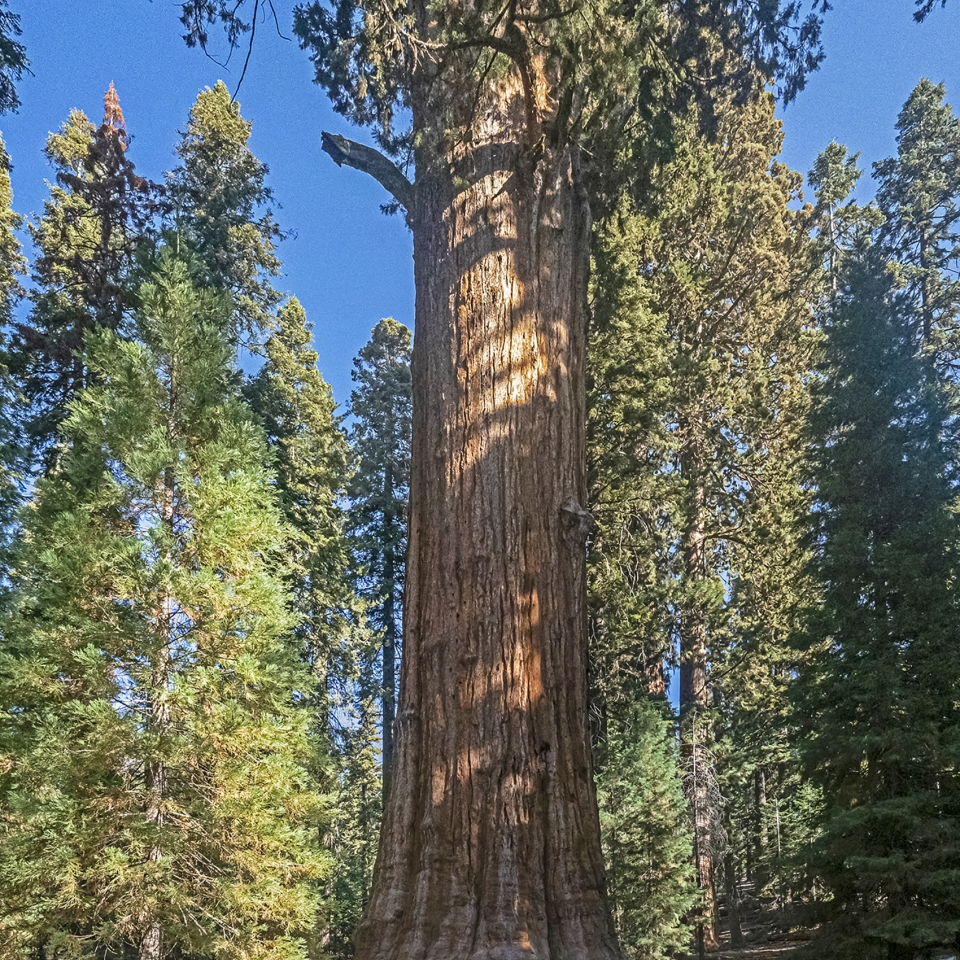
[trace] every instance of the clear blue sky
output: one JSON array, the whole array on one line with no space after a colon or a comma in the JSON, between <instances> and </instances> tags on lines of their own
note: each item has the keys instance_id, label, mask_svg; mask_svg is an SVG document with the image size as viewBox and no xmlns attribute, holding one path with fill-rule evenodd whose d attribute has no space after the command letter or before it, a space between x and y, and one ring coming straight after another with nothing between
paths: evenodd
<instances>
[{"instance_id":1,"label":"clear blue sky","mask_svg":"<svg viewBox=\"0 0 960 960\"><path fill-rule=\"evenodd\" d=\"M380 317L391 315L411 326L413 318L413 281L410 237L400 216L385 217L378 208L387 198L376 184L355 170L338 169L320 149L321 129L362 137L331 111L322 92L311 83L311 63L294 42L284 42L267 22L258 30L258 43L239 97L243 114L253 122L252 148L269 166L280 225L295 236L280 246L286 272L280 287L299 296L315 326L321 368L341 404L349 398L351 361ZM174 164L173 146L198 91L222 78L233 89L240 71L241 57L226 70L182 44L175 0L11 0L11 7L21 15L25 42L35 75L19 84L23 106L18 114L0 118L0 125L14 164L15 208L25 214L41 210L46 191L43 178L50 176L41 152L46 136L77 106L98 123L102 115L102 95L111 81L115 82L134 142L130 152L141 173L157 179ZM898 111L921 75L947 85L948 97L960 107L960 0L951 0L921 27L912 22L913 0L834 0L835 9L828 15L825 39L827 58L797 102L782 112L786 133L783 159L805 174L819 151L834 137L862 154L862 166L895 153L894 124ZM291 4L280 0L276 6L288 16ZM870 182L860 192L872 193Z\"/></svg>"}]
</instances>

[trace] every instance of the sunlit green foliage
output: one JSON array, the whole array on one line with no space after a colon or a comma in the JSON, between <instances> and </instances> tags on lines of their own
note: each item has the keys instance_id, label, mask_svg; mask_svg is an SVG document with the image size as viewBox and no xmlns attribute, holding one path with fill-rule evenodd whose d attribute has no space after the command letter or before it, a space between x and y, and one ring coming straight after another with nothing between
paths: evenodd
<instances>
[{"instance_id":1,"label":"sunlit green foliage","mask_svg":"<svg viewBox=\"0 0 960 960\"><path fill-rule=\"evenodd\" d=\"M300 620L296 633L303 656L314 672L315 688L312 704L319 728L327 733L331 711L344 704L344 685L356 671L357 646L362 640L358 606L347 572L349 552L342 501L348 477L350 453L335 410L332 393L317 367L318 355L311 345L312 332L300 302L294 297L279 311L275 330L265 343L266 362L244 390L254 412L262 419L275 457L278 500L291 533L288 548L289 585Z\"/></svg>"},{"instance_id":2,"label":"sunlit green foliage","mask_svg":"<svg viewBox=\"0 0 960 960\"><path fill-rule=\"evenodd\" d=\"M157 238L155 219L161 210L157 186L139 176L127 154L129 140L116 92L111 85L104 99L105 112L102 124L96 128L80 110L73 110L58 132L49 135L45 152L57 175L42 215L29 226L38 254L33 263L32 309L26 322L15 323L10 365L29 406L21 413L23 439L35 455L48 452L74 392L90 382L82 358L86 334L103 328L123 332L135 303L137 254Z\"/></svg>"},{"instance_id":3,"label":"sunlit green foliage","mask_svg":"<svg viewBox=\"0 0 960 960\"><path fill-rule=\"evenodd\" d=\"M252 124L241 116L239 104L232 99L226 85L222 81L200 92L192 108L185 130L175 150L182 164L168 175L168 187L178 228L186 234L205 265L207 283L231 293L234 303L233 335L257 341L271 326L271 317L282 298L272 285L272 278L280 273L280 263L274 247L281 234L268 206L273 197L266 184L267 166L256 158L248 146Z\"/></svg>"},{"instance_id":4,"label":"sunlit green foliage","mask_svg":"<svg viewBox=\"0 0 960 960\"><path fill-rule=\"evenodd\" d=\"M25 271L25 264L15 232L21 224L21 219L12 209L13 196L10 180L10 163L2 139L0 139L0 596L4 593L8 559L7 552L15 531L15 515L20 499L19 485L24 474L23 453L19 446L15 423L16 411L21 402L18 385L10 375L8 368L7 342L14 306L21 292L17 278Z\"/></svg>"},{"instance_id":5,"label":"sunlit green foliage","mask_svg":"<svg viewBox=\"0 0 960 960\"><path fill-rule=\"evenodd\" d=\"M133 340L105 330L89 336L83 360L96 381L75 396L63 429L61 466L39 482L14 571L15 599L0 628L0 797L0 933L5 953L27 956L42 947L69 956L97 956L105 950L155 958L171 952L224 957L301 958L318 904L315 891L326 865L313 839L323 827L322 806L306 768L318 762L307 713L295 701L310 682L299 656L285 584L287 531L275 503L264 438L232 387L236 377L227 332L231 309L224 295L195 287L188 263L165 250L139 293Z\"/></svg>"}]
</instances>

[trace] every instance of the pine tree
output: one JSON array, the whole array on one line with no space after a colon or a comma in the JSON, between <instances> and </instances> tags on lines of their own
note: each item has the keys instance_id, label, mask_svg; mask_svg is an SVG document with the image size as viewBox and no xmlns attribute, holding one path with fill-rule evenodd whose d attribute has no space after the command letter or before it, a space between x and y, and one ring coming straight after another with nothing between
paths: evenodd
<instances>
[{"instance_id":1,"label":"pine tree","mask_svg":"<svg viewBox=\"0 0 960 960\"><path fill-rule=\"evenodd\" d=\"M591 431L596 440L593 501L601 528L591 547L591 567L623 571L612 610L601 610L609 637L638 632L612 661L606 651L594 670L623 670L622 684L641 669L656 674L665 647L676 642L680 679L680 736L700 884L707 894L700 925L705 949L716 940L712 899L725 846L717 763L723 758L739 769L748 759L718 747L717 739L736 724L739 747L754 751L749 763L773 766L783 758L787 637L801 579L802 552L790 527L803 512L797 441L807 405L804 381L811 362L807 277L810 267L805 214L790 211L800 178L775 162L782 136L771 98L757 89L744 105L732 93L714 103L715 140L703 136L697 113L688 115L673 158L650 171L657 204L624 206L603 227L594 313L599 327L592 343Z\"/></svg>"},{"instance_id":2,"label":"pine tree","mask_svg":"<svg viewBox=\"0 0 960 960\"><path fill-rule=\"evenodd\" d=\"M10 364L29 405L22 415L24 442L36 457L49 448L74 392L89 383L81 356L87 333L100 328L122 331L134 305L134 277L138 250L156 240L155 219L163 210L158 186L139 176L127 154L129 140L116 92L112 83L105 96L104 121L96 129L80 110L74 110L59 132L48 136L45 153L57 172L42 217L29 228L38 252L33 268L33 305L28 321L15 324Z\"/></svg>"},{"instance_id":3,"label":"pine tree","mask_svg":"<svg viewBox=\"0 0 960 960\"><path fill-rule=\"evenodd\" d=\"M898 156L875 164L874 171L879 183L876 202L887 219L878 237L892 259L900 265L900 276L917 304L918 337L937 356L937 366L946 371L960 359L960 281L954 279L960 258L960 120L945 101L945 88L923 78L910 95L897 120Z\"/></svg>"},{"instance_id":4,"label":"pine tree","mask_svg":"<svg viewBox=\"0 0 960 960\"><path fill-rule=\"evenodd\" d=\"M396 691L396 676L404 580L411 421L410 331L390 317L379 322L354 362L352 377L357 386L351 394L351 443L358 459L357 472L350 485L352 534L358 573L358 591L368 602L368 618L382 640L379 684L382 713L384 783L388 786L393 750Z\"/></svg>"},{"instance_id":5,"label":"pine tree","mask_svg":"<svg viewBox=\"0 0 960 960\"><path fill-rule=\"evenodd\" d=\"M396 691L395 677L403 587L410 424L410 332L391 318L379 322L354 362L353 378L357 386L351 395L351 441L358 468L349 485L350 505L348 518L354 587L364 605L366 635L355 630L351 653L342 666L343 685L338 714L342 722L330 734L339 790L329 843L336 865L329 898L328 952L336 959L353 957L353 939L367 903L377 848L384 792L389 787Z\"/></svg>"},{"instance_id":6,"label":"pine tree","mask_svg":"<svg viewBox=\"0 0 960 960\"><path fill-rule=\"evenodd\" d=\"M15 232L21 224L21 219L12 209L13 197L10 180L10 162L2 139L0 139L0 596L5 592L9 547L13 540L16 523L15 516L20 500L19 483L24 470L15 427L15 413L20 401L17 385L8 371L7 342L14 306L21 293L18 276L24 272L25 264Z\"/></svg>"},{"instance_id":7,"label":"pine tree","mask_svg":"<svg viewBox=\"0 0 960 960\"><path fill-rule=\"evenodd\" d=\"M802 731L806 774L824 793L823 834L812 842L810 859L831 892L839 936L837 953L853 957L911 957L940 945L960 945L960 908L955 880L960 868L960 716L957 711L958 641L957 631L955 489L957 454L953 427L956 389L950 360L956 344L956 285L950 274L955 254L957 124L938 87L922 80L899 117L898 157L877 165L880 213L851 206L854 243L844 250L837 293L824 311L827 339L817 387L819 401L812 429L815 454L811 482L817 494L809 534L822 600L809 606L801 641L810 658L796 688L795 720Z\"/></svg>"},{"instance_id":8,"label":"pine tree","mask_svg":"<svg viewBox=\"0 0 960 960\"><path fill-rule=\"evenodd\" d=\"M675 517L671 509L673 480L657 468L669 456L670 440L664 417L670 393L668 333L645 283L638 281L637 266L649 252L649 219L638 214L625 198L617 210L598 227L595 248L592 327L589 350L588 411L588 460L591 508L596 522L588 555L590 626L591 701L600 738L610 717L626 723L638 698L666 694L666 662L671 661L670 591L656 558L668 555Z\"/></svg>"},{"instance_id":9,"label":"pine tree","mask_svg":"<svg viewBox=\"0 0 960 960\"><path fill-rule=\"evenodd\" d=\"M602 837L611 902L621 944L628 959L649 960L674 956L690 943L691 929L688 918L699 897L691 861L692 845L680 775L673 722L665 722L662 705L641 697L607 727L606 739L599 747L597 781Z\"/></svg>"},{"instance_id":10,"label":"pine tree","mask_svg":"<svg viewBox=\"0 0 960 960\"><path fill-rule=\"evenodd\" d=\"M182 164L168 175L168 185L179 229L186 233L205 265L207 283L230 292L235 302L234 335L256 342L272 325L272 317L282 297L272 286L271 278L280 274L280 262L275 253L275 243L282 235L268 206L273 197L266 184L267 166L256 158L248 146L253 123L241 117L239 104L232 99L226 85L220 80L214 87L201 90L190 112L188 123L176 150Z\"/></svg>"},{"instance_id":11,"label":"pine tree","mask_svg":"<svg viewBox=\"0 0 960 960\"><path fill-rule=\"evenodd\" d=\"M810 538L819 546L814 565L823 589L823 602L809 614L805 638L812 657L800 678L797 715L806 731L805 759L809 777L822 786L827 803L823 835L815 844L813 858L840 911L848 956L913 957L917 949L956 942L960 929L956 877L960 864L960 720L956 709L959 672L954 550L956 540L949 461L940 437L949 414L942 390L928 371L932 358L918 356L915 333L918 317L911 299L893 285L881 251L873 247L851 261L830 316L815 430L817 507Z\"/></svg>"},{"instance_id":12,"label":"pine tree","mask_svg":"<svg viewBox=\"0 0 960 960\"><path fill-rule=\"evenodd\" d=\"M154 960L169 954L301 958L317 905L313 888L324 866L309 838L321 826L319 801L305 767L315 758L306 715L294 701L308 686L296 647L283 576L286 533L274 501L263 436L234 392L233 352L227 341L230 301L192 284L188 265L165 250L140 291L133 342L107 330L88 334L84 357L92 382L71 401L59 468L40 479L15 570L16 600L2 624L0 746L0 892L4 946L15 956L47 950L76 957L118 952Z\"/></svg>"},{"instance_id":13,"label":"pine tree","mask_svg":"<svg viewBox=\"0 0 960 960\"><path fill-rule=\"evenodd\" d=\"M24 47L17 38L21 35L20 16L10 11L8 0L0 0L0 112L16 111L21 104L14 84L21 78L24 71L28 71L29 64Z\"/></svg>"},{"instance_id":14,"label":"pine tree","mask_svg":"<svg viewBox=\"0 0 960 960\"><path fill-rule=\"evenodd\" d=\"M278 314L276 329L265 343L266 362L245 390L253 411L261 418L276 456L278 501L292 535L288 550L295 607L301 617L297 632L304 659L311 664L317 683L316 711L319 730L328 731L328 712L343 700L335 694L343 676L350 676L356 655L349 648L355 640L356 603L347 575L348 547L341 501L347 484L349 449L340 427L331 390L317 368L318 355L311 345L312 333L298 299L292 297Z\"/></svg>"},{"instance_id":15,"label":"pine tree","mask_svg":"<svg viewBox=\"0 0 960 960\"><path fill-rule=\"evenodd\" d=\"M845 250L855 242L855 230L864 218L857 204L849 200L850 194L862 174L857 165L859 154L848 156L847 147L833 140L816 158L813 169L808 173L808 182L815 192L817 202L814 214L814 224L832 292L837 293L840 262Z\"/></svg>"}]
</instances>

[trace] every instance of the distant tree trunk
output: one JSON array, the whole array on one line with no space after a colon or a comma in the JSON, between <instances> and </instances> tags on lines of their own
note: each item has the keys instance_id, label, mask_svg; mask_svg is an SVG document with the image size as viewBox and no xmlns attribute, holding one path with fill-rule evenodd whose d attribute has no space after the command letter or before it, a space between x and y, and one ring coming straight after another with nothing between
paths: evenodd
<instances>
[{"instance_id":1,"label":"distant tree trunk","mask_svg":"<svg viewBox=\"0 0 960 960\"><path fill-rule=\"evenodd\" d=\"M167 697L172 668L171 640L174 626L174 601L169 592L164 591L160 596L155 621L155 636L156 648L150 681L150 694L146 707L144 719L151 730L157 743L162 743L169 731L171 723L170 706ZM145 783L147 794L146 822L156 827L157 835L147 852L147 860L151 863L159 862L164 854L158 837L164 822L164 803L167 791L167 768L162 756L154 756L145 764ZM142 918L142 934L138 947L138 960L160 960L164 956L162 927L158 919L147 912ZM172 467L164 470L163 479L156 489L162 523L172 545L175 521L175 481ZM169 550L163 558L166 563L173 565L173 554ZM173 436L175 430L174 424L168 424L168 433Z\"/></svg>"},{"instance_id":2,"label":"distant tree trunk","mask_svg":"<svg viewBox=\"0 0 960 960\"><path fill-rule=\"evenodd\" d=\"M404 641L393 773L368 913L356 939L358 960L611 960L621 957L606 899L586 713L585 539L591 518L586 514L584 378L590 219L576 148L530 131L529 100L515 75L499 81L501 94L480 104L469 142L446 143L439 130L456 128L464 120L451 105L438 104L443 85L419 92L431 105L413 104L418 145L416 192L407 214L413 231L417 300L412 374L414 399L410 520L404 614ZM428 114L434 123L424 131L416 122Z\"/></svg>"},{"instance_id":3,"label":"distant tree trunk","mask_svg":"<svg viewBox=\"0 0 960 960\"><path fill-rule=\"evenodd\" d=\"M694 599L682 613L680 636L680 748L685 767L684 785L692 815L694 839L694 862L698 883L703 895L703 905L696 913L697 940L700 954L718 946L715 912L715 884L713 824L715 820L712 761L709 746L709 696L707 684L707 616L699 602ZM691 489L690 513L684 533L682 546L689 585L694 588L706 578L706 546L704 516L705 493L702 478L702 464L695 452L684 457L681 470Z\"/></svg>"},{"instance_id":4,"label":"distant tree trunk","mask_svg":"<svg viewBox=\"0 0 960 960\"><path fill-rule=\"evenodd\" d=\"M393 531L389 529L387 539L388 545L385 552L383 576L388 589L384 596L383 616L384 628L382 651L382 776L384 795L389 792L393 766L394 744L394 728L396 708L396 646L397 632L395 599L396 591L397 564L393 544ZM390 503L394 496L392 472L388 463L386 477L384 503ZM385 518L385 527L392 527L401 522L400 517Z\"/></svg>"},{"instance_id":5,"label":"distant tree trunk","mask_svg":"<svg viewBox=\"0 0 960 960\"><path fill-rule=\"evenodd\" d=\"M768 842L766 807L766 786L765 773L763 769L757 769L754 774L754 837L755 865L754 870L755 890L758 896L764 891L769 881Z\"/></svg>"},{"instance_id":6,"label":"distant tree trunk","mask_svg":"<svg viewBox=\"0 0 960 960\"><path fill-rule=\"evenodd\" d=\"M666 693L666 673L665 675L663 653L659 649L652 653L646 650L644 657L643 669L646 680L648 695L655 697L663 697Z\"/></svg>"},{"instance_id":7,"label":"distant tree trunk","mask_svg":"<svg viewBox=\"0 0 960 960\"><path fill-rule=\"evenodd\" d=\"M730 935L730 946L735 947L743 946L743 937L740 918L740 907L735 862L732 852L728 851L725 856L724 865L725 889L728 911Z\"/></svg>"}]
</instances>

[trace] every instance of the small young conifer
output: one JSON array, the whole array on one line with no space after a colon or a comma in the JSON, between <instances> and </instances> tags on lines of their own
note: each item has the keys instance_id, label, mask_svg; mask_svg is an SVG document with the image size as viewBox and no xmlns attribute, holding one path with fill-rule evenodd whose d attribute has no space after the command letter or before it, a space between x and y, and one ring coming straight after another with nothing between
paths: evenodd
<instances>
[{"instance_id":1,"label":"small young conifer","mask_svg":"<svg viewBox=\"0 0 960 960\"><path fill-rule=\"evenodd\" d=\"M692 930L688 915L700 898L691 861L692 845L678 763L676 739L672 722L665 721L663 708L651 699L639 698L625 714L608 725L606 739L599 747L597 781L602 839L613 911L623 951L630 960L657 960L671 956L688 947Z\"/></svg>"},{"instance_id":2,"label":"small young conifer","mask_svg":"<svg viewBox=\"0 0 960 960\"><path fill-rule=\"evenodd\" d=\"M349 729L341 729L333 740L337 782L334 810L326 844L334 859L326 906L326 952L332 960L354 960L354 937L368 900L379 836L383 805L381 768L376 756L379 737L376 706L372 697L361 698Z\"/></svg>"},{"instance_id":3,"label":"small young conifer","mask_svg":"<svg viewBox=\"0 0 960 960\"><path fill-rule=\"evenodd\" d=\"M295 701L309 685L297 648L285 582L287 533L277 509L263 434L231 386L237 379L227 333L232 305L222 294L200 289L191 280L190 265L165 249L140 291L133 341L106 330L89 334L83 359L95 382L75 395L64 426L61 466L41 479L24 524L26 536L15 568L16 600L3 620L0 659L0 900L4 905L0 935L14 955L43 949L77 957L121 953L152 960L171 955L300 959L317 907L315 890L325 865L313 842L321 804L306 769L316 758L306 713Z\"/></svg>"}]
</instances>

